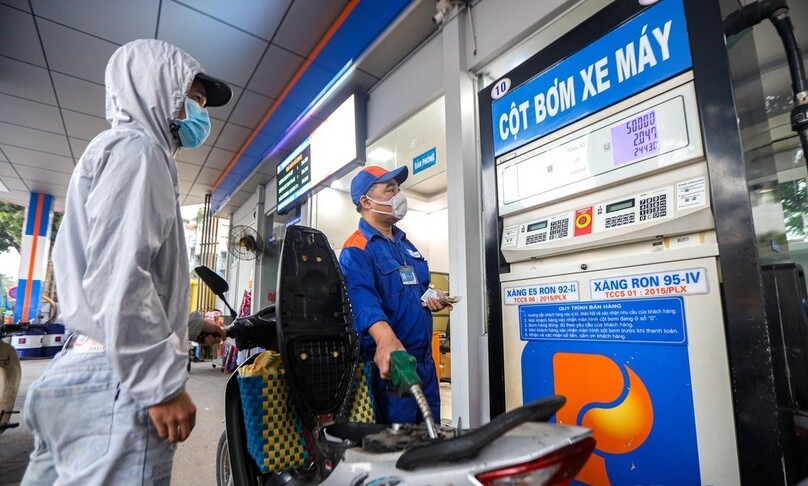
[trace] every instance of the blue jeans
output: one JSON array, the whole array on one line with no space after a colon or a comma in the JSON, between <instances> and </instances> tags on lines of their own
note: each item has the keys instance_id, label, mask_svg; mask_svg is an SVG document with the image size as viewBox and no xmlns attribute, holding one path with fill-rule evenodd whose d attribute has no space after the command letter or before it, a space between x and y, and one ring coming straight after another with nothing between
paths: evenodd
<instances>
[{"instance_id":1,"label":"blue jeans","mask_svg":"<svg viewBox=\"0 0 808 486\"><path fill-rule=\"evenodd\" d=\"M146 408L136 403L121 385L106 358L106 353L77 353L72 350L65 350L54 357L42 377L31 385L25 403L25 421L34 434L34 447L22 486L45 485L169 485L175 447L159 437Z\"/></svg>"}]
</instances>

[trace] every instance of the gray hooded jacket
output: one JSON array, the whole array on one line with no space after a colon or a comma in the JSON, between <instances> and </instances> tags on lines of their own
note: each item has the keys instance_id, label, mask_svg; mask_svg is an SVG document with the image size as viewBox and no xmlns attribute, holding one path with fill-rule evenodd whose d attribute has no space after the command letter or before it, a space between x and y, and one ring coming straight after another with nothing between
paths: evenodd
<instances>
[{"instance_id":1,"label":"gray hooded jacket","mask_svg":"<svg viewBox=\"0 0 808 486\"><path fill-rule=\"evenodd\" d=\"M169 130L171 120L177 117L195 76L203 70L198 62L181 50L165 42L154 40L139 40L123 45L111 57L106 70L106 118L112 126L92 140L74 170L67 193L65 213L54 247L54 274L59 294L61 317L69 330L84 334L105 344L108 358L125 388L145 407L162 403L182 392L187 378L186 365L189 327L194 338L201 329L201 315L195 314L189 323L189 270L182 218L179 210L177 169L173 155L179 147Z\"/></svg>"}]
</instances>

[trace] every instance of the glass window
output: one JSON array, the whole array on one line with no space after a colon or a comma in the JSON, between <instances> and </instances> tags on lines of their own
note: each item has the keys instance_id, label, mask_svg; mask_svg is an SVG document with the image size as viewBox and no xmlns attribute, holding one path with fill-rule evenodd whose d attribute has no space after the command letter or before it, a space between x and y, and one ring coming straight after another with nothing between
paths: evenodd
<instances>
[{"instance_id":1,"label":"glass window","mask_svg":"<svg viewBox=\"0 0 808 486\"><path fill-rule=\"evenodd\" d=\"M806 214L808 207L808 186L805 156L796 133L790 128L790 112L793 107L793 98L790 77L782 43L771 22L765 21L748 31L727 40L736 103L746 164L746 169L759 255L761 264L783 261L795 261L808 270L808 232ZM808 52L808 2L788 2L798 44L804 57ZM737 0L721 0L722 11L725 16L739 7Z\"/></svg>"}]
</instances>

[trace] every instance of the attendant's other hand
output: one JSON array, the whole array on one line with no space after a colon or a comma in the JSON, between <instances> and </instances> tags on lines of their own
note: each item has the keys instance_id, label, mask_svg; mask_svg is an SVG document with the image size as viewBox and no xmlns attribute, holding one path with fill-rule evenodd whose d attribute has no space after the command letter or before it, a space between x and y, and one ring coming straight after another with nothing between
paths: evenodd
<instances>
[{"instance_id":1,"label":"attendant's other hand","mask_svg":"<svg viewBox=\"0 0 808 486\"><path fill-rule=\"evenodd\" d=\"M187 392L182 392L181 394L172 399L160 404L149 407L148 412L151 419L155 426L160 437L166 439L172 444L184 441L188 438L195 425L196 408Z\"/></svg>"},{"instance_id":2,"label":"attendant's other hand","mask_svg":"<svg viewBox=\"0 0 808 486\"><path fill-rule=\"evenodd\" d=\"M425 305L430 311L435 312L442 310L447 307L451 310L453 310L453 306L450 304L439 300L440 297L446 296L446 294L443 290L439 289L434 289L437 294L438 294L438 298L429 298L425 303Z\"/></svg>"}]
</instances>

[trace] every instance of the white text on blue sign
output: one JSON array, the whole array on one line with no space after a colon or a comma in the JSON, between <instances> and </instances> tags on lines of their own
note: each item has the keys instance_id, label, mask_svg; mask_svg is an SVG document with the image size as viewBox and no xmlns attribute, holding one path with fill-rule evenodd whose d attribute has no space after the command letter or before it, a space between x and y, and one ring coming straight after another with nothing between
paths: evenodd
<instances>
[{"instance_id":1,"label":"white text on blue sign","mask_svg":"<svg viewBox=\"0 0 808 486\"><path fill-rule=\"evenodd\" d=\"M437 162L436 152L436 148L433 148L428 151L418 156L413 159L413 174L417 174L417 173L426 169L436 164Z\"/></svg>"},{"instance_id":2,"label":"white text on blue sign","mask_svg":"<svg viewBox=\"0 0 808 486\"><path fill-rule=\"evenodd\" d=\"M495 154L500 155L624 99L688 69L692 64L682 2L678 0L668 0L653 7L492 103L491 107Z\"/></svg>"},{"instance_id":3,"label":"white text on blue sign","mask_svg":"<svg viewBox=\"0 0 808 486\"><path fill-rule=\"evenodd\" d=\"M624 342L668 344L686 344L686 331L683 298L679 297L649 299L631 299L608 302L586 302L571 305L557 304L539 304L519 307L520 339L525 340L558 340Z\"/></svg>"}]
</instances>

